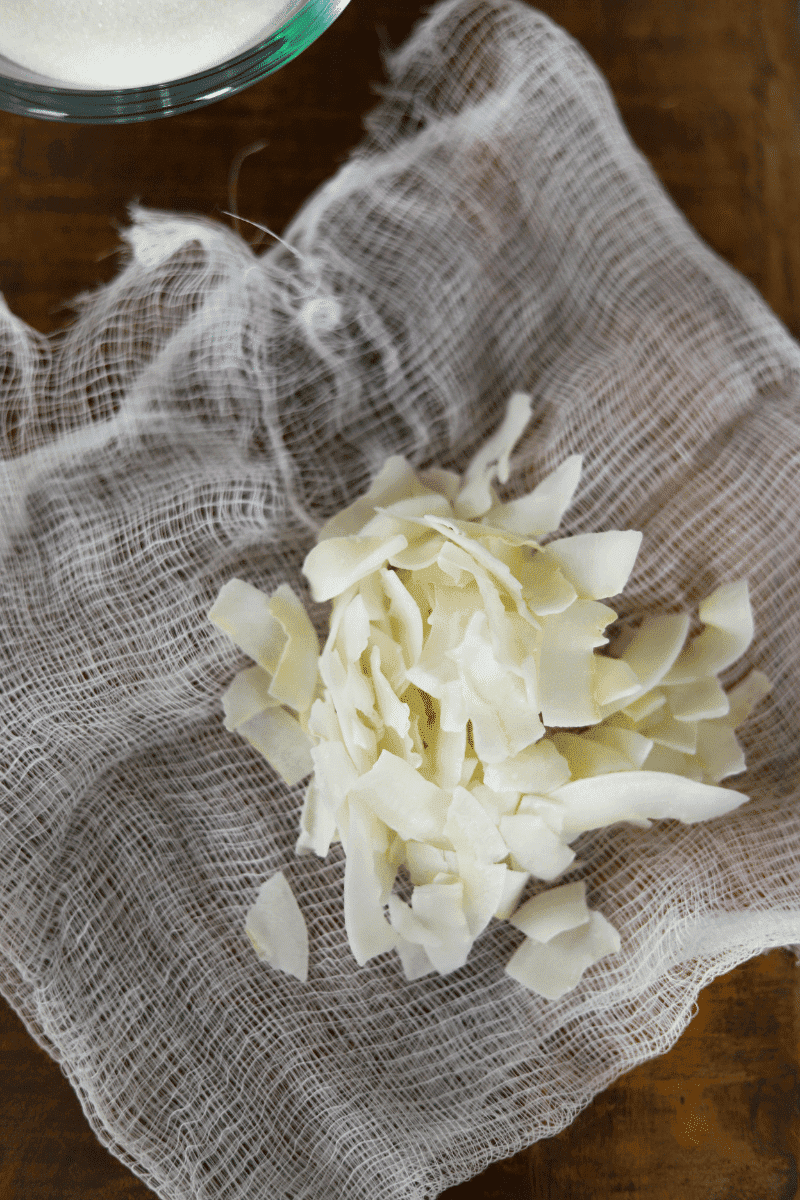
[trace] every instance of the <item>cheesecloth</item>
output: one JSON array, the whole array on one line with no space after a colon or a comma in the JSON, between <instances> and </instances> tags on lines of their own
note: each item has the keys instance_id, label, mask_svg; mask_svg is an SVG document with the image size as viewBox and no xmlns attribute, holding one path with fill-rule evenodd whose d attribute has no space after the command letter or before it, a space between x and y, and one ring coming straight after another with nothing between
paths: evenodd
<instances>
[{"instance_id":1,"label":"cheesecloth","mask_svg":"<svg viewBox=\"0 0 800 1200\"><path fill-rule=\"evenodd\" d=\"M422 1200L561 1128L623 1071L670 1048L688 1022L700 987L759 951L800 942L800 818L797 807L800 611L800 349L750 286L703 245L673 206L624 131L606 85L578 46L546 18L514 0L453 0L434 9L388 65L389 80L353 159L306 204L280 243L262 255L217 222L134 209L124 269L110 285L81 300L74 325L48 340L2 311L1 603L0 988L40 1043L62 1064L99 1139L165 1200ZM532 393L535 417L517 449L506 496L524 493L572 452L585 455L581 486L558 534L633 527L645 534L636 568L618 608L621 620L661 609L690 611L722 581L748 578L757 628L751 651L722 677L727 687L758 666L775 688L740 732L750 770L732 782L753 798L731 815L694 827L664 820L647 832L624 823L582 837L571 878L586 878L588 900L622 932L622 951L589 968L576 989L554 1002L524 990L502 970L521 934L495 921L457 973L408 983L393 953L357 968L344 937L341 847L324 860L293 855L303 784L289 791L260 756L222 725L220 695L244 661L205 616L223 583L236 574L268 592L285 579L308 601L299 567L321 522L356 496L390 453L460 470L494 427L513 389ZM244 916L264 878L283 868L310 926L311 964L306 986L258 961L244 934ZM327 610L311 606L321 632Z\"/></svg>"}]
</instances>

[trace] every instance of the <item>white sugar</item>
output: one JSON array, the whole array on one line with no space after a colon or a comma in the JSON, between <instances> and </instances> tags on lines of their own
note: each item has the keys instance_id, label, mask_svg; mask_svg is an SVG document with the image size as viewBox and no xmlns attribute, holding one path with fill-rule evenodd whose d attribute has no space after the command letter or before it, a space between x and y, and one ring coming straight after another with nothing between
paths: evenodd
<instances>
[{"instance_id":1,"label":"white sugar","mask_svg":"<svg viewBox=\"0 0 800 1200\"><path fill-rule=\"evenodd\" d=\"M25 69L66 85L98 89L132 87L163 83L212 67L257 43L281 23L287 14L288 0L72 0L3 0L0 27L0 54Z\"/></svg>"}]
</instances>

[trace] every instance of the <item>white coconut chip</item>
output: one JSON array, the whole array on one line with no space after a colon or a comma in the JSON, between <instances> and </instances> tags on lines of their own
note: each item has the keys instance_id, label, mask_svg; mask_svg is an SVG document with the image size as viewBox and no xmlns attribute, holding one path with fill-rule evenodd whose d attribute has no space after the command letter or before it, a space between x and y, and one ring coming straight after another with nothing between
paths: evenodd
<instances>
[{"instance_id":1,"label":"white coconut chip","mask_svg":"<svg viewBox=\"0 0 800 1200\"><path fill-rule=\"evenodd\" d=\"M557 731L552 734L552 742L561 755L566 759L572 779L579 779L614 772L629 771L633 765L628 757L615 746L566 731Z\"/></svg>"},{"instance_id":2,"label":"white coconut chip","mask_svg":"<svg viewBox=\"0 0 800 1200\"><path fill-rule=\"evenodd\" d=\"M493 915L499 919L507 919L516 908L523 893L531 877L529 872L516 870L512 868L508 868L503 879L503 889L500 901Z\"/></svg>"},{"instance_id":3,"label":"white coconut chip","mask_svg":"<svg viewBox=\"0 0 800 1200\"><path fill-rule=\"evenodd\" d=\"M296 718L280 707L274 707L263 711L238 726L237 733L244 737L279 773L289 786L293 786L311 773L313 766L311 751L313 743Z\"/></svg>"},{"instance_id":4,"label":"white coconut chip","mask_svg":"<svg viewBox=\"0 0 800 1200\"><path fill-rule=\"evenodd\" d=\"M584 879L547 890L528 901L515 911L509 922L529 937L541 942L548 942L556 935L584 924L590 920L590 912L585 899L586 885Z\"/></svg>"},{"instance_id":5,"label":"white coconut chip","mask_svg":"<svg viewBox=\"0 0 800 1200\"><path fill-rule=\"evenodd\" d=\"M572 500L579 482L582 466L582 455L571 455L558 468L543 479L531 493L517 500L493 506L481 520L488 525L525 535L541 536L556 530Z\"/></svg>"},{"instance_id":6,"label":"white coconut chip","mask_svg":"<svg viewBox=\"0 0 800 1200\"><path fill-rule=\"evenodd\" d=\"M334 840L339 839L335 816L328 803L324 792L318 785L316 779L312 779L306 789L300 820L300 831L295 846L295 852L299 855L312 853L322 858L326 857Z\"/></svg>"},{"instance_id":7,"label":"white coconut chip","mask_svg":"<svg viewBox=\"0 0 800 1200\"><path fill-rule=\"evenodd\" d=\"M455 852L448 852L427 842L421 842L411 839L406 842L406 863L413 885L429 883L439 874L451 872L456 868Z\"/></svg>"},{"instance_id":8,"label":"white coconut chip","mask_svg":"<svg viewBox=\"0 0 800 1200\"><path fill-rule=\"evenodd\" d=\"M319 542L335 537L346 537L359 534L362 528L374 514L376 506L389 504L428 490L419 481L411 465L401 456L390 456L386 461L366 492L352 504L328 520L322 527L317 536Z\"/></svg>"},{"instance_id":9,"label":"white coconut chip","mask_svg":"<svg viewBox=\"0 0 800 1200\"><path fill-rule=\"evenodd\" d=\"M233 731L266 708L278 705L279 701L270 694L272 676L259 665L238 672L222 697L222 705L225 716L224 724L226 729Z\"/></svg>"},{"instance_id":10,"label":"white coconut chip","mask_svg":"<svg viewBox=\"0 0 800 1200\"><path fill-rule=\"evenodd\" d=\"M698 725L695 755L707 776L715 783L730 776L742 773L746 768L744 753L731 728L720 721L705 721Z\"/></svg>"},{"instance_id":11,"label":"white coconut chip","mask_svg":"<svg viewBox=\"0 0 800 1200\"><path fill-rule=\"evenodd\" d=\"M387 888L386 863L382 853L388 848L388 838L376 817L364 806L351 797L340 825L342 841L345 850L344 911L345 926L351 950L357 962L363 966L369 959L394 948L399 938L384 917L384 906L387 902L391 883Z\"/></svg>"},{"instance_id":12,"label":"white coconut chip","mask_svg":"<svg viewBox=\"0 0 800 1200\"><path fill-rule=\"evenodd\" d=\"M729 710L729 701L726 694L714 676L700 678L694 681L667 687L665 682L667 703L676 721L694 721L725 716Z\"/></svg>"},{"instance_id":13,"label":"white coconut chip","mask_svg":"<svg viewBox=\"0 0 800 1200\"><path fill-rule=\"evenodd\" d=\"M550 542L542 553L556 560L563 574L573 586L581 598L597 600L614 596L622 592L631 574L642 540L641 531L610 531L602 533L587 533Z\"/></svg>"},{"instance_id":14,"label":"white coconut chip","mask_svg":"<svg viewBox=\"0 0 800 1200\"><path fill-rule=\"evenodd\" d=\"M344 662L356 663L367 648L370 640L370 617L362 594L356 591L343 609L335 642L335 646Z\"/></svg>"},{"instance_id":15,"label":"white coconut chip","mask_svg":"<svg viewBox=\"0 0 800 1200\"><path fill-rule=\"evenodd\" d=\"M591 912L589 921L575 928L564 931L545 943L527 937L506 965L506 973L529 989L548 999L555 1000L576 986L586 969L608 954L619 950L621 943L619 935L612 925L598 912Z\"/></svg>"},{"instance_id":16,"label":"white coconut chip","mask_svg":"<svg viewBox=\"0 0 800 1200\"><path fill-rule=\"evenodd\" d=\"M270 611L270 598L253 585L235 577L224 585L209 613L209 619L220 629L246 654L269 672L274 673L287 639L283 628Z\"/></svg>"},{"instance_id":17,"label":"white coconut chip","mask_svg":"<svg viewBox=\"0 0 800 1200\"><path fill-rule=\"evenodd\" d=\"M571 841L581 832L602 827L632 818L659 819L670 817L688 823L711 819L731 811L749 799L746 795L732 790L694 781L686 777L648 769L640 771L620 772L571 781L551 793L552 798L563 804L565 809L564 831Z\"/></svg>"},{"instance_id":18,"label":"white coconut chip","mask_svg":"<svg viewBox=\"0 0 800 1200\"><path fill-rule=\"evenodd\" d=\"M531 612L538 617L556 614L565 611L577 598L577 591L564 575L555 559L540 552L535 554L521 566L517 575L522 585L522 594Z\"/></svg>"},{"instance_id":19,"label":"white coconut chip","mask_svg":"<svg viewBox=\"0 0 800 1200\"><path fill-rule=\"evenodd\" d=\"M483 806L467 789L457 786L453 791L443 832L459 854L471 854L478 862L497 863L508 856L508 848L503 837Z\"/></svg>"},{"instance_id":20,"label":"white coconut chip","mask_svg":"<svg viewBox=\"0 0 800 1200\"><path fill-rule=\"evenodd\" d=\"M349 798L359 800L405 840L412 839L422 841L442 837L447 811L447 794L426 779L402 758L383 750L374 766L361 776L349 792Z\"/></svg>"},{"instance_id":21,"label":"white coconut chip","mask_svg":"<svg viewBox=\"0 0 800 1200\"><path fill-rule=\"evenodd\" d=\"M282 583L269 599L269 610L271 615L280 625L286 636L286 641L275 669L269 693L282 703L288 705L301 713L309 710L314 700L318 676L317 665L320 651L316 632L301 602L288 585Z\"/></svg>"},{"instance_id":22,"label":"white coconut chip","mask_svg":"<svg viewBox=\"0 0 800 1200\"><path fill-rule=\"evenodd\" d=\"M556 878L573 862L575 855L559 834L555 833L540 815L532 813L520 813L501 817L498 828L511 853L512 866L516 869L527 871L537 878L548 880Z\"/></svg>"},{"instance_id":23,"label":"white coconut chip","mask_svg":"<svg viewBox=\"0 0 800 1200\"><path fill-rule=\"evenodd\" d=\"M436 969L422 946L408 941L398 934L398 939L395 948L401 963L406 980L412 982L436 971Z\"/></svg>"},{"instance_id":24,"label":"white coconut chip","mask_svg":"<svg viewBox=\"0 0 800 1200\"><path fill-rule=\"evenodd\" d=\"M747 581L739 580L719 587L699 605L698 614L706 628L697 636L676 661L665 680L669 684L687 684L705 676L718 674L738 659L750 645L755 631Z\"/></svg>"},{"instance_id":25,"label":"white coconut chip","mask_svg":"<svg viewBox=\"0 0 800 1200\"><path fill-rule=\"evenodd\" d=\"M696 752L699 722L695 720L678 720L662 709L657 711L638 725L639 730L655 743L692 755Z\"/></svg>"},{"instance_id":26,"label":"white coconut chip","mask_svg":"<svg viewBox=\"0 0 800 1200\"><path fill-rule=\"evenodd\" d=\"M688 614L670 614L655 614L646 618L633 636L622 656L622 660L632 669L639 681L641 691L646 692L657 686L664 678L673 665L684 645L690 624Z\"/></svg>"},{"instance_id":27,"label":"white coconut chip","mask_svg":"<svg viewBox=\"0 0 800 1200\"><path fill-rule=\"evenodd\" d=\"M647 760L654 743L651 738L634 729L630 729L623 726L604 724L587 729L583 734L583 738L612 748L620 752L629 762L632 767L641 768Z\"/></svg>"},{"instance_id":28,"label":"white coconut chip","mask_svg":"<svg viewBox=\"0 0 800 1200\"><path fill-rule=\"evenodd\" d=\"M303 563L303 572L309 581L313 599L318 602L330 600L385 564L391 555L407 547L407 539L399 534L389 539L356 536L329 538L317 544L309 553Z\"/></svg>"},{"instance_id":29,"label":"white coconut chip","mask_svg":"<svg viewBox=\"0 0 800 1200\"><path fill-rule=\"evenodd\" d=\"M747 718L753 710L772 689L772 685L767 677L763 672L754 669L747 675L745 679L728 693L730 707L729 712L722 720L737 729Z\"/></svg>"},{"instance_id":30,"label":"white coconut chip","mask_svg":"<svg viewBox=\"0 0 800 1200\"><path fill-rule=\"evenodd\" d=\"M461 477L457 472L436 467L417 472L417 480L424 486L445 496L453 504L461 488Z\"/></svg>"},{"instance_id":31,"label":"white coconut chip","mask_svg":"<svg viewBox=\"0 0 800 1200\"><path fill-rule=\"evenodd\" d=\"M498 429L484 444L467 468L462 486L456 498L454 507L459 516L468 519L481 516L490 510L496 501L490 486L492 480L496 478L503 484L508 480L510 454L530 420L532 409L530 396L524 393L514 393L510 399L503 419Z\"/></svg>"},{"instance_id":32,"label":"white coconut chip","mask_svg":"<svg viewBox=\"0 0 800 1200\"><path fill-rule=\"evenodd\" d=\"M602 656L596 656L593 666L594 674L594 698L603 716L607 715L611 706L615 708L622 707L624 702L629 702L642 691L639 678L625 660Z\"/></svg>"},{"instance_id":33,"label":"white coconut chip","mask_svg":"<svg viewBox=\"0 0 800 1200\"><path fill-rule=\"evenodd\" d=\"M552 740L549 738L525 749L515 756L500 763L485 765L483 774L485 784L496 792L523 792L548 793L570 780L570 770L565 758L559 753Z\"/></svg>"},{"instance_id":34,"label":"white coconut chip","mask_svg":"<svg viewBox=\"0 0 800 1200\"><path fill-rule=\"evenodd\" d=\"M245 930L259 958L277 970L290 974L305 984L308 974L309 947L306 923L289 884L282 872L276 872L259 889L255 904L249 909L246 917Z\"/></svg>"},{"instance_id":35,"label":"white coconut chip","mask_svg":"<svg viewBox=\"0 0 800 1200\"><path fill-rule=\"evenodd\" d=\"M417 886L412 893L411 905L413 913L424 925L439 936L439 945L426 945L426 953L440 974L448 974L464 965L473 941L467 922L463 904L464 885L461 879L448 879Z\"/></svg>"},{"instance_id":36,"label":"white coconut chip","mask_svg":"<svg viewBox=\"0 0 800 1200\"><path fill-rule=\"evenodd\" d=\"M544 618L539 659L539 689L542 722L547 727L571 727L595 724L602 718L595 696L595 657L593 650L609 641L601 632L616 618L616 613L606 606L591 600L578 599L566 611Z\"/></svg>"}]
</instances>

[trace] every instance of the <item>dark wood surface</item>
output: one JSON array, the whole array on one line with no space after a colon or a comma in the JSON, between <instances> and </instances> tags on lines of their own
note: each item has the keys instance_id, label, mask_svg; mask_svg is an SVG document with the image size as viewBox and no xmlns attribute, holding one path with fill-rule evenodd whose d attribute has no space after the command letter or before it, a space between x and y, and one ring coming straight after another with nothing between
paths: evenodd
<instances>
[{"instance_id":1,"label":"dark wood surface","mask_svg":"<svg viewBox=\"0 0 800 1200\"><path fill-rule=\"evenodd\" d=\"M229 177L235 157L258 141L268 145L244 161L237 190L240 214L280 232L306 197L342 163L359 139L361 117L376 101L370 85L381 79L380 44L399 45L422 13L410 0L354 0L333 27L301 57L259 86L187 116L123 127L67 126L0 113L0 287L13 311L44 332L55 330L69 318L69 298L112 277L119 234L128 202L219 217L230 206ZM796 0L542 0L540 7L580 40L607 76L630 132L678 205L707 242L752 281L795 336L800 334L800 32ZM791 954L777 949L714 981L701 995L696 1017L671 1052L627 1074L593 1102L566 1131L446 1194L448 1200L785 1200L798 1196L800 1134L800 979ZM0 1001L0 1200L145 1200L153 1194L97 1143L64 1076Z\"/></svg>"}]
</instances>

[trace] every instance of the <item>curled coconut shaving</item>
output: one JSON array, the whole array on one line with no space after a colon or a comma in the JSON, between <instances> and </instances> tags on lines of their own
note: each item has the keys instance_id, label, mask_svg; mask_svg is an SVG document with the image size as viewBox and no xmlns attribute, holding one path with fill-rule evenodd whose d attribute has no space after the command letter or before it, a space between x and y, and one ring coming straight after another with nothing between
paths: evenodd
<instances>
[{"instance_id":1,"label":"curled coconut shaving","mask_svg":"<svg viewBox=\"0 0 800 1200\"><path fill-rule=\"evenodd\" d=\"M574 863L571 843L582 833L624 820L644 827L667 816L689 824L728 813L749 798L718 783L746 769L735 731L771 687L757 670L727 695L716 678L751 644L753 624L746 581L723 584L698 607L704 630L688 644L689 615L666 613L646 618L619 657L597 654L617 613L602 601L624 591L642 538L634 530L591 533L539 543L557 529L580 481L581 457L572 455L525 497L501 504L491 484L508 481L510 455L530 417L530 397L514 394L501 425L461 476L441 469L417 472L401 457L390 457L366 494L327 523L302 566L315 601L332 601L329 635L322 652L304 606L285 583L270 598L239 578L224 585L209 616L257 665L239 672L223 698L226 727L247 739L292 786L309 775L296 851L324 857L338 840L345 850L344 917L350 947L359 964L396 949L408 980L462 968L473 944L493 918L509 919L526 937L505 967L511 977L551 1000L572 989L588 966L620 948L619 934L602 914L587 908L584 881L554 887L517 906L530 880L554 881ZM246 923L256 951L271 965L306 979L306 927L282 874L264 885ZM408 904L393 891L401 867L414 887Z\"/></svg>"}]
</instances>

